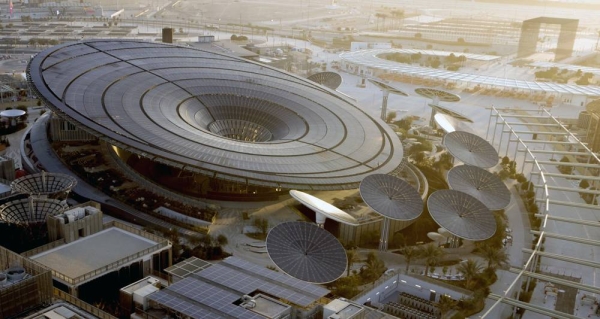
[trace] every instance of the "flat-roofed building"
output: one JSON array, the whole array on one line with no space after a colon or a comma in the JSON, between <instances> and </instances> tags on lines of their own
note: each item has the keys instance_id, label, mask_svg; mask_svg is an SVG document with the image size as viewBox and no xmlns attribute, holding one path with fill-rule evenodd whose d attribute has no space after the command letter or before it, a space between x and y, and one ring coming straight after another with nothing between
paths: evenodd
<instances>
[{"instance_id":1,"label":"flat-roofed building","mask_svg":"<svg viewBox=\"0 0 600 319\"><path fill-rule=\"evenodd\" d=\"M164 287L168 286L168 283L159 277L149 276L120 289L119 294L119 303L122 314L127 317L135 312L144 311L149 309L147 296L159 290Z\"/></svg>"},{"instance_id":2,"label":"flat-roofed building","mask_svg":"<svg viewBox=\"0 0 600 319\"><path fill-rule=\"evenodd\" d=\"M86 237L103 230L103 215L100 209L100 204L92 201L72 207L59 215L52 216L47 220L49 241L55 241L63 238L67 244L68 243L77 240L82 237Z\"/></svg>"},{"instance_id":3,"label":"flat-roofed building","mask_svg":"<svg viewBox=\"0 0 600 319\"><path fill-rule=\"evenodd\" d=\"M117 222L112 222L104 225L104 230L91 235L53 248L50 244L47 250L42 250L29 258L51 269L53 277L58 287L77 297L79 287L91 281L99 278L107 274L129 266L131 271L136 272L135 277L140 278L149 274L153 271L159 271L171 265L171 243L163 238Z\"/></svg>"},{"instance_id":4,"label":"flat-roofed building","mask_svg":"<svg viewBox=\"0 0 600 319\"><path fill-rule=\"evenodd\" d=\"M0 319L16 317L29 310L42 304L50 302L53 298L52 289L52 277L50 271L38 263L30 260L0 246Z\"/></svg>"}]
</instances>

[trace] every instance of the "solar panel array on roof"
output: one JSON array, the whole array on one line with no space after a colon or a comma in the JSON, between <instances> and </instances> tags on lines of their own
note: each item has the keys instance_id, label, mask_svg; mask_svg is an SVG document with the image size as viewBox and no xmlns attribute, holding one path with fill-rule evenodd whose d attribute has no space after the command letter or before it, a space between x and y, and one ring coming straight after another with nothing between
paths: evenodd
<instances>
[{"instance_id":1,"label":"solar panel array on roof","mask_svg":"<svg viewBox=\"0 0 600 319\"><path fill-rule=\"evenodd\" d=\"M150 295L149 299L183 314L195 318L265 318L233 303L242 297L258 290L274 297L284 299L303 308L309 306L322 297L330 293L327 289L295 279L285 275L235 257L229 257L220 263L215 264L192 275L160 291Z\"/></svg>"},{"instance_id":2,"label":"solar panel array on roof","mask_svg":"<svg viewBox=\"0 0 600 319\"><path fill-rule=\"evenodd\" d=\"M232 318L264 319L264 317L238 306L233 303L243 296L234 294L226 290L192 278L188 277L164 289L153 294L149 295L149 299L193 318Z\"/></svg>"},{"instance_id":3,"label":"solar panel array on roof","mask_svg":"<svg viewBox=\"0 0 600 319\"><path fill-rule=\"evenodd\" d=\"M528 81L482 75L457 72L403 64L378 57L382 50L374 50L365 50L342 53L340 56L343 61L355 64L392 72L439 79L444 80L465 82L474 84L498 86L517 89L555 93L569 94L589 96L600 96L600 88L595 86L586 86Z\"/></svg>"},{"instance_id":4,"label":"solar panel array on roof","mask_svg":"<svg viewBox=\"0 0 600 319\"><path fill-rule=\"evenodd\" d=\"M167 164L217 179L269 187L330 190L355 188L363 177L373 173L389 173L399 165L403 156L401 144L391 129L381 121L371 117L348 99L315 83L277 69L232 56L186 47L132 40L92 40L60 45L36 54L28 66L28 78L35 93L60 116L111 143L125 147L136 154L163 160Z\"/></svg>"},{"instance_id":5,"label":"solar panel array on roof","mask_svg":"<svg viewBox=\"0 0 600 319\"><path fill-rule=\"evenodd\" d=\"M165 269L164 271L170 274L183 278L188 277L189 275L212 266L212 264L208 262L195 257L191 257L187 259L172 266Z\"/></svg>"},{"instance_id":6,"label":"solar panel array on roof","mask_svg":"<svg viewBox=\"0 0 600 319\"><path fill-rule=\"evenodd\" d=\"M340 277L345 272L347 264L346 252L341 244L334 236L324 229L320 228L314 224L305 222L287 222L278 225L269 232L266 243L269 256L278 267L291 276L307 282L322 283L332 282Z\"/></svg>"}]
</instances>

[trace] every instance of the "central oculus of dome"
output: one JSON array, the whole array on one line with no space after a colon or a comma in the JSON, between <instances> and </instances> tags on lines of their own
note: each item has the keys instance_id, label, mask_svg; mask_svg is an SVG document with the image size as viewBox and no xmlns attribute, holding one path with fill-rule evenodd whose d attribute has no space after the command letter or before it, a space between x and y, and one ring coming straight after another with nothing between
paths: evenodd
<instances>
[{"instance_id":1,"label":"central oculus of dome","mask_svg":"<svg viewBox=\"0 0 600 319\"><path fill-rule=\"evenodd\" d=\"M403 154L399 139L386 124L361 110L348 98L306 79L254 62L220 53L173 45L132 40L90 40L66 44L46 49L35 56L27 66L27 76L36 95L58 115L109 143L142 156L186 170L220 179L260 186L306 190L331 190L356 188L363 178L374 173L388 174L400 165Z\"/></svg>"},{"instance_id":2,"label":"central oculus of dome","mask_svg":"<svg viewBox=\"0 0 600 319\"><path fill-rule=\"evenodd\" d=\"M256 142L266 142L271 140L273 136L269 130L263 126L259 124L243 120L235 119L228 119L224 120L216 120L208 125L208 129L215 134L236 140L255 143Z\"/></svg>"},{"instance_id":3,"label":"central oculus of dome","mask_svg":"<svg viewBox=\"0 0 600 319\"><path fill-rule=\"evenodd\" d=\"M304 120L292 111L271 101L255 97L224 94L206 94L194 96L194 100L200 103L187 104L179 109L179 116L189 124L201 130L206 130L219 136L240 141L253 143L296 139L307 132L308 126Z\"/></svg>"}]
</instances>

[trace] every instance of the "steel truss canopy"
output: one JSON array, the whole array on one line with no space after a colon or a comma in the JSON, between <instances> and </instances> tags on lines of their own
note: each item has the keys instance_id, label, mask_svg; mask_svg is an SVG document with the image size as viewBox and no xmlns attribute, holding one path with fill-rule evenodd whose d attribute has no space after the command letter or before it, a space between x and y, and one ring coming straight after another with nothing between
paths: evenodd
<instances>
[{"instance_id":1,"label":"steel truss canopy","mask_svg":"<svg viewBox=\"0 0 600 319\"><path fill-rule=\"evenodd\" d=\"M600 75L600 69L598 68L588 67L577 65L568 64L551 62L545 61L536 61L529 64L530 66L544 68L549 68L556 67L560 69L565 69L570 71L574 71L576 72L580 70L584 73L591 73L596 75Z\"/></svg>"},{"instance_id":2,"label":"steel truss canopy","mask_svg":"<svg viewBox=\"0 0 600 319\"><path fill-rule=\"evenodd\" d=\"M433 50L409 49L370 49L372 50L367 51L378 52L377 55L394 54L406 54L404 55L421 54L427 56L447 57L453 54L457 57L461 56L465 56L466 59L487 62L497 60L502 57L495 55L487 55L458 52L451 51Z\"/></svg>"},{"instance_id":3,"label":"steel truss canopy","mask_svg":"<svg viewBox=\"0 0 600 319\"><path fill-rule=\"evenodd\" d=\"M330 89L335 90L340 86L342 82L342 78L341 75L335 72L320 72L312 75L307 78L308 79L312 81L325 86Z\"/></svg>"},{"instance_id":4,"label":"steel truss canopy","mask_svg":"<svg viewBox=\"0 0 600 319\"><path fill-rule=\"evenodd\" d=\"M336 221L342 223L349 225L359 225L358 221L353 217L347 213L332 205L316 197L306 193L299 191L295 190L291 190L289 194L300 203L314 211L316 215L316 220L317 224L325 224L325 217Z\"/></svg>"},{"instance_id":5,"label":"steel truss canopy","mask_svg":"<svg viewBox=\"0 0 600 319\"><path fill-rule=\"evenodd\" d=\"M531 167L530 179L534 184L536 192L536 201L541 211L535 216L543 220L539 229L530 231L536 238L533 249L522 249L526 253L530 253L522 269L511 268L511 272L518 274L501 296L493 296L497 301L481 318L493 317L500 311L498 307L499 303L518 306L541 314L550 311L540 304L524 304L512 298L521 285L533 278L595 293L600 292L594 275L599 267L598 250L600 243L595 235L600 224L596 216L598 205L594 203L587 204L577 196L568 196L566 192L573 192L596 196L599 191L579 188L579 180L595 181L600 180L590 169L594 165L583 163L565 163L557 161L539 160L536 154L541 153L550 145L552 149L546 154L551 154L556 147L556 153L567 153L565 146L572 146L579 153L587 153L592 162L600 162L597 155L571 132L555 117L545 109L528 111L539 115L521 116L513 113L509 110L492 107L491 120L496 119L488 130L488 134L496 130L498 125L504 130L511 127L511 120L520 119L523 125L542 123L553 123L557 125L556 134L567 135L571 142L559 143L542 138L535 140L522 140L519 131L510 130L508 144L500 143L499 148L518 147L524 156L516 160L521 169ZM547 315L558 318L579 318L589 314L582 307L571 313L552 311ZM567 270L571 272L573 277L580 277L579 283L556 276L539 273L539 269L553 269L556 274ZM571 165L574 169L574 174L564 174L556 173L549 167L555 167L560 165ZM594 101L588 104L588 109L594 106Z\"/></svg>"},{"instance_id":6,"label":"steel truss canopy","mask_svg":"<svg viewBox=\"0 0 600 319\"><path fill-rule=\"evenodd\" d=\"M493 146L484 139L474 134L461 131L454 131L445 135L443 143L454 157L466 164L476 166L482 168L489 168L497 165L499 158L498 153Z\"/></svg>"},{"instance_id":7,"label":"steel truss canopy","mask_svg":"<svg viewBox=\"0 0 600 319\"><path fill-rule=\"evenodd\" d=\"M366 204L377 213L385 217L395 220L400 220L405 221L412 220L420 216L423 210L423 201L417 190L404 180L390 175L378 174L373 174L365 178L361 183L359 188L361 196Z\"/></svg>"},{"instance_id":8,"label":"steel truss canopy","mask_svg":"<svg viewBox=\"0 0 600 319\"><path fill-rule=\"evenodd\" d=\"M282 271L295 278L312 283L327 283L338 279L345 272L347 264L347 257L344 247L334 236L324 229L308 222L285 222L271 229L266 240L267 251L271 259Z\"/></svg>"},{"instance_id":9,"label":"steel truss canopy","mask_svg":"<svg viewBox=\"0 0 600 319\"><path fill-rule=\"evenodd\" d=\"M233 182L274 188L335 190L356 188L363 178L374 173L389 173L400 165L403 155L402 146L396 135L383 121L371 117L348 98L311 81L280 70L228 55L187 47L133 40L90 40L65 44L46 49L31 60L27 69L28 81L38 97L58 115L109 143L144 157L195 173Z\"/></svg>"},{"instance_id":10,"label":"steel truss canopy","mask_svg":"<svg viewBox=\"0 0 600 319\"><path fill-rule=\"evenodd\" d=\"M481 202L472 196L462 192L454 190L438 190L429 196L427 203L429 212L436 223L447 230L452 234L458 237L469 240L478 241L487 239L493 236L496 231L496 222L493 213Z\"/></svg>"},{"instance_id":11,"label":"steel truss canopy","mask_svg":"<svg viewBox=\"0 0 600 319\"><path fill-rule=\"evenodd\" d=\"M448 173L448 183L451 188L468 194L476 198L484 204L489 210L500 210L506 208L510 202L511 198L511 194L505 184L501 181L499 177L481 168L467 165L453 167Z\"/></svg>"},{"instance_id":12,"label":"steel truss canopy","mask_svg":"<svg viewBox=\"0 0 600 319\"><path fill-rule=\"evenodd\" d=\"M550 83L544 82L526 81L481 75L462 73L409 65L383 59L379 57L385 50L374 49L341 53L340 58L349 63L393 72L421 77L427 77L457 82L465 82L475 85L488 85L520 90L526 90L557 94L567 94L587 96L600 96L600 87Z\"/></svg>"},{"instance_id":13,"label":"steel truss canopy","mask_svg":"<svg viewBox=\"0 0 600 319\"><path fill-rule=\"evenodd\" d=\"M390 85L378 80L374 79L368 79L368 81L375 85L377 87L381 90L389 92L389 93L398 95L403 96L409 96L406 93Z\"/></svg>"}]
</instances>

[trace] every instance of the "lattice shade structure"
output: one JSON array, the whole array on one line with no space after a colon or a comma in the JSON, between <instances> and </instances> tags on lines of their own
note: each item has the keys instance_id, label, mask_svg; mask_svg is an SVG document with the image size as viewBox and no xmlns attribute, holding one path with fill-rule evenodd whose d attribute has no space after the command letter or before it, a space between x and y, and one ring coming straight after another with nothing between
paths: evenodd
<instances>
[{"instance_id":1,"label":"lattice shade structure","mask_svg":"<svg viewBox=\"0 0 600 319\"><path fill-rule=\"evenodd\" d=\"M307 80L308 79L316 83L323 85L328 88L335 90L340 86L342 82L342 78L341 75L335 72L319 72L308 77Z\"/></svg>"},{"instance_id":2,"label":"lattice shade structure","mask_svg":"<svg viewBox=\"0 0 600 319\"><path fill-rule=\"evenodd\" d=\"M60 197L71 191L76 186L77 181L73 176L57 173L51 173L41 172L43 173L28 175L15 180L11 183L11 187L15 193L16 192L28 194L34 196L47 196L51 198Z\"/></svg>"},{"instance_id":3,"label":"lattice shade structure","mask_svg":"<svg viewBox=\"0 0 600 319\"><path fill-rule=\"evenodd\" d=\"M482 168L489 168L498 164L499 158L498 153L493 146L484 139L474 134L462 131L455 131L445 135L443 143L454 157L466 164L476 166Z\"/></svg>"},{"instance_id":4,"label":"lattice shade structure","mask_svg":"<svg viewBox=\"0 0 600 319\"><path fill-rule=\"evenodd\" d=\"M60 214L68 207L63 201L52 199L36 199L29 197L31 198L12 201L4 204L0 206L0 219L6 223L25 224L45 222L48 217Z\"/></svg>"},{"instance_id":5,"label":"lattice shade structure","mask_svg":"<svg viewBox=\"0 0 600 319\"><path fill-rule=\"evenodd\" d=\"M427 203L429 212L436 223L455 236L468 240L479 241L487 239L493 236L496 231L496 222L492 212L481 202L472 196L462 192L454 190L438 190L429 196Z\"/></svg>"},{"instance_id":6,"label":"lattice shade structure","mask_svg":"<svg viewBox=\"0 0 600 319\"><path fill-rule=\"evenodd\" d=\"M511 198L510 192L502 180L497 176L483 169L474 166L464 165L453 167L448 173L448 183L451 188L468 194L474 197L483 203L489 210L500 210L506 208L510 202Z\"/></svg>"},{"instance_id":7,"label":"lattice shade structure","mask_svg":"<svg viewBox=\"0 0 600 319\"><path fill-rule=\"evenodd\" d=\"M371 117L347 98L308 80L265 65L219 53L188 47L134 40L90 40L60 45L38 53L28 65L27 74L32 90L57 115L114 146L154 161L217 180L262 187L308 190L326 190L355 189L364 177L373 173L389 173L399 166L403 156L402 146L395 134L385 123Z\"/></svg>"},{"instance_id":8,"label":"lattice shade structure","mask_svg":"<svg viewBox=\"0 0 600 319\"><path fill-rule=\"evenodd\" d=\"M314 224L303 222L287 222L278 225L269 232L266 243L268 253L272 261L283 271L293 277L307 282L318 283L327 283L338 279L345 272L347 264L347 257L344 249L340 242L330 233Z\"/></svg>"}]
</instances>

